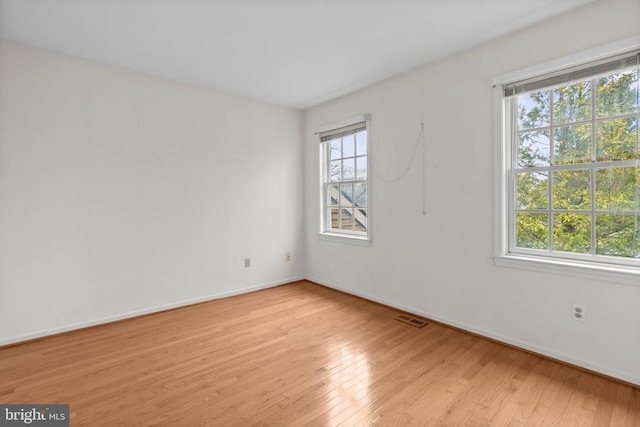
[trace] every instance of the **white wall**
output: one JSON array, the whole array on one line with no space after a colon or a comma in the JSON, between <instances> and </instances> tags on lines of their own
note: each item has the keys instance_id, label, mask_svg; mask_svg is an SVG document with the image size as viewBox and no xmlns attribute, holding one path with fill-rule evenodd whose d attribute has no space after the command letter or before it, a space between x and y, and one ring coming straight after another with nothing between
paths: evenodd
<instances>
[{"instance_id":1,"label":"white wall","mask_svg":"<svg viewBox=\"0 0 640 427\"><path fill-rule=\"evenodd\" d=\"M493 263L493 204L492 77L631 36L640 33L640 2L628 0L602 0L560 17L306 111L304 117L306 201L305 274L308 279L439 320L638 384L640 384L640 286L627 285L499 267ZM426 140L426 215L422 210L422 176L420 155L405 178L396 183L386 183L374 176L371 194L373 243L370 248L318 240L318 146L312 128L363 113L372 113L372 164L380 176L388 179L397 177L407 165L424 119ZM587 306L587 322L575 322L570 315L572 301Z\"/></svg>"},{"instance_id":2,"label":"white wall","mask_svg":"<svg viewBox=\"0 0 640 427\"><path fill-rule=\"evenodd\" d=\"M302 278L302 183L301 112L272 106L134 72L3 42L0 46L0 344L218 296L222 296ZM251 268L244 269L244 257L251 257ZM293 252L292 262L285 262L285 251Z\"/></svg>"}]
</instances>

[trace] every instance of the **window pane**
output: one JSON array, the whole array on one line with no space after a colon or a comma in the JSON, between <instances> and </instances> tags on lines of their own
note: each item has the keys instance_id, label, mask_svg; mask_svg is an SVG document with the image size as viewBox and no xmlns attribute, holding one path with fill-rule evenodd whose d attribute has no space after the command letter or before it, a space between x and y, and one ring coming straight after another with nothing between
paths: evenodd
<instances>
[{"instance_id":1,"label":"window pane","mask_svg":"<svg viewBox=\"0 0 640 427\"><path fill-rule=\"evenodd\" d=\"M545 173L520 173L516 175L516 201L517 199L516 208L519 209L547 209L549 203L548 180L548 175Z\"/></svg>"},{"instance_id":2,"label":"window pane","mask_svg":"<svg viewBox=\"0 0 640 427\"><path fill-rule=\"evenodd\" d=\"M357 157L356 160L356 180L366 180L367 178L367 159L366 155L361 157Z\"/></svg>"},{"instance_id":3,"label":"window pane","mask_svg":"<svg viewBox=\"0 0 640 427\"><path fill-rule=\"evenodd\" d=\"M550 142L549 131L536 131L532 132L523 132L519 134L518 143L518 167L523 167L548 166L550 163Z\"/></svg>"},{"instance_id":4,"label":"window pane","mask_svg":"<svg viewBox=\"0 0 640 427\"><path fill-rule=\"evenodd\" d=\"M559 171L553 173L552 193L553 197L553 209L587 210L591 210L590 199L590 191L589 187L590 181L590 172L587 170L580 170L576 171Z\"/></svg>"},{"instance_id":5,"label":"window pane","mask_svg":"<svg viewBox=\"0 0 640 427\"><path fill-rule=\"evenodd\" d=\"M354 227L356 231L362 232L366 232L367 230L367 210L365 209L356 209L355 212L355 223Z\"/></svg>"},{"instance_id":6,"label":"window pane","mask_svg":"<svg viewBox=\"0 0 640 427\"><path fill-rule=\"evenodd\" d=\"M518 113L519 121L518 123L519 129L529 129L543 127L549 125L549 100L550 92L547 90L518 96Z\"/></svg>"},{"instance_id":7,"label":"window pane","mask_svg":"<svg viewBox=\"0 0 640 427\"><path fill-rule=\"evenodd\" d=\"M322 202L322 216L323 222L321 226L322 232L331 231L335 232L339 231L346 236L350 234L362 238L367 229L368 186L367 181L368 176L367 157L367 130L348 135L349 130L342 129L344 132L336 134L342 136L322 142L322 148L321 153L325 193Z\"/></svg>"},{"instance_id":8,"label":"window pane","mask_svg":"<svg viewBox=\"0 0 640 427\"><path fill-rule=\"evenodd\" d=\"M553 234L554 242L553 249L559 251L581 253L590 253L591 249L591 216L587 214L563 213L554 215Z\"/></svg>"},{"instance_id":9,"label":"window pane","mask_svg":"<svg viewBox=\"0 0 640 427\"><path fill-rule=\"evenodd\" d=\"M591 85L591 81L584 81L575 84L561 87L554 89L553 94L553 120L554 124L569 123L591 119L591 100L592 96Z\"/></svg>"},{"instance_id":10,"label":"window pane","mask_svg":"<svg viewBox=\"0 0 640 427\"><path fill-rule=\"evenodd\" d=\"M367 145L366 143L367 135L366 131L362 131L364 132L360 132L355 135L356 139L356 154L360 156L361 155L366 155L367 153Z\"/></svg>"},{"instance_id":11,"label":"window pane","mask_svg":"<svg viewBox=\"0 0 640 427\"><path fill-rule=\"evenodd\" d=\"M366 183L358 183L354 185L354 202L355 206L363 207L367 207L367 200Z\"/></svg>"},{"instance_id":12,"label":"window pane","mask_svg":"<svg viewBox=\"0 0 640 427\"><path fill-rule=\"evenodd\" d=\"M343 206L352 206L353 204L353 185L351 184L344 184L340 185L340 205Z\"/></svg>"},{"instance_id":13,"label":"window pane","mask_svg":"<svg viewBox=\"0 0 640 427\"><path fill-rule=\"evenodd\" d=\"M591 161L591 124L584 124L586 125L566 126L554 129L554 164L561 164L582 163Z\"/></svg>"},{"instance_id":14,"label":"window pane","mask_svg":"<svg viewBox=\"0 0 640 427\"><path fill-rule=\"evenodd\" d=\"M626 118L602 121L597 123L596 127L597 161L624 160L640 158L640 139L638 134L640 125L640 116Z\"/></svg>"},{"instance_id":15,"label":"window pane","mask_svg":"<svg viewBox=\"0 0 640 427\"><path fill-rule=\"evenodd\" d=\"M353 157L355 154L355 136L353 135L349 135L344 137L343 138L343 157Z\"/></svg>"},{"instance_id":16,"label":"window pane","mask_svg":"<svg viewBox=\"0 0 640 427\"><path fill-rule=\"evenodd\" d=\"M353 158L347 158L343 160L343 175L342 179L345 181L351 180L355 180L355 159Z\"/></svg>"},{"instance_id":17,"label":"window pane","mask_svg":"<svg viewBox=\"0 0 640 427\"><path fill-rule=\"evenodd\" d=\"M341 157L342 157L341 139L338 139L330 141L330 159L337 159Z\"/></svg>"},{"instance_id":18,"label":"window pane","mask_svg":"<svg viewBox=\"0 0 640 427\"><path fill-rule=\"evenodd\" d=\"M519 212L516 216L516 246L523 248L548 250L549 244L548 213L527 213Z\"/></svg>"},{"instance_id":19,"label":"window pane","mask_svg":"<svg viewBox=\"0 0 640 427\"><path fill-rule=\"evenodd\" d=\"M640 210L640 168L631 167L619 168L597 169L596 173L596 209L610 211L621 211Z\"/></svg>"},{"instance_id":20,"label":"window pane","mask_svg":"<svg viewBox=\"0 0 640 427\"><path fill-rule=\"evenodd\" d=\"M330 166L330 181L334 182L343 180L342 179L342 162L341 160L337 160L335 161L331 161Z\"/></svg>"},{"instance_id":21,"label":"window pane","mask_svg":"<svg viewBox=\"0 0 640 427\"><path fill-rule=\"evenodd\" d=\"M638 111L638 69L613 74L612 75L598 79L596 89L596 113L598 118L631 113Z\"/></svg>"},{"instance_id":22,"label":"window pane","mask_svg":"<svg viewBox=\"0 0 640 427\"><path fill-rule=\"evenodd\" d=\"M638 52L631 53L566 69L504 85L503 121L504 151L501 188L504 205L501 217L507 237L508 247L500 249L525 254L539 249L538 256L591 263L640 265L640 148L640 71L636 65Z\"/></svg>"},{"instance_id":23,"label":"window pane","mask_svg":"<svg viewBox=\"0 0 640 427\"><path fill-rule=\"evenodd\" d=\"M596 216L597 254L633 258L640 258L640 216L636 215L627 215L601 214Z\"/></svg>"},{"instance_id":24,"label":"window pane","mask_svg":"<svg viewBox=\"0 0 640 427\"><path fill-rule=\"evenodd\" d=\"M331 210L330 208L330 228L335 229L339 229L340 227L340 210L336 208L332 208Z\"/></svg>"},{"instance_id":25,"label":"window pane","mask_svg":"<svg viewBox=\"0 0 640 427\"><path fill-rule=\"evenodd\" d=\"M339 186L337 185L330 185L328 188L328 195L329 205L332 206L337 206L339 203Z\"/></svg>"},{"instance_id":26,"label":"window pane","mask_svg":"<svg viewBox=\"0 0 640 427\"><path fill-rule=\"evenodd\" d=\"M353 210L351 209L343 209L345 208L341 209L341 224L340 228L343 230L352 230L353 226Z\"/></svg>"}]
</instances>

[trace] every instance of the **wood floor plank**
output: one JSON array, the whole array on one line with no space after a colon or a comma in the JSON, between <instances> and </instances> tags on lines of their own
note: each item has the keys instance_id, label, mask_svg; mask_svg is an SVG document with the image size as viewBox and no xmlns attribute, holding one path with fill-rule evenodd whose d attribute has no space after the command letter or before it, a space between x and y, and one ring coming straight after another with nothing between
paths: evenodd
<instances>
[{"instance_id":1,"label":"wood floor plank","mask_svg":"<svg viewBox=\"0 0 640 427\"><path fill-rule=\"evenodd\" d=\"M516 391L491 419L509 419L516 425L524 425L528 424L540 402L542 395L546 393L548 385L552 382L560 365L545 359L541 359L536 356L530 356L538 361L533 367L530 374L524 379L522 384Z\"/></svg>"},{"instance_id":2,"label":"wood floor plank","mask_svg":"<svg viewBox=\"0 0 640 427\"><path fill-rule=\"evenodd\" d=\"M432 390L438 389L439 381L451 379L448 373L454 372L462 355L467 354L464 345L457 349L452 348L450 339L446 338L447 334L453 331L434 324L429 332L441 330L445 333L428 346L428 351L423 351L409 359L409 361L400 366L395 367L383 377L374 382L372 393L368 397L367 406L347 420L344 425L351 425L359 419L363 419L367 422L377 422L384 417L384 413L400 409L407 412L422 397L428 397L427 393ZM475 342L480 342L476 338ZM430 364L427 360L431 360Z\"/></svg>"},{"instance_id":3,"label":"wood floor plank","mask_svg":"<svg viewBox=\"0 0 640 427\"><path fill-rule=\"evenodd\" d=\"M398 311L308 282L301 282L67 333L0 348L0 403L69 403L72 426L307 426L548 425L640 426L640 389L432 322L420 329L395 320Z\"/></svg>"}]
</instances>

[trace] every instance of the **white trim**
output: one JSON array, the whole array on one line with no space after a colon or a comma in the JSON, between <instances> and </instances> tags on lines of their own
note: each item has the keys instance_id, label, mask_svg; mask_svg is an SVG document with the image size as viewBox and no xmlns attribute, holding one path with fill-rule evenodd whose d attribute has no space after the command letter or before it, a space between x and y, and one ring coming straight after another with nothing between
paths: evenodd
<instances>
[{"instance_id":1,"label":"white trim","mask_svg":"<svg viewBox=\"0 0 640 427\"><path fill-rule=\"evenodd\" d=\"M626 52L640 47L640 34L601 46L559 58L539 64L503 74L495 77L491 79L491 85L496 86L526 79L539 75L545 74L571 67L594 61Z\"/></svg>"},{"instance_id":2,"label":"white trim","mask_svg":"<svg viewBox=\"0 0 640 427\"><path fill-rule=\"evenodd\" d=\"M545 273L558 274L566 275L585 279L598 280L636 286L640 286L640 269L621 265L581 262L572 260L546 257L540 257L517 254L508 254L494 257L494 261L497 266L514 268Z\"/></svg>"},{"instance_id":3,"label":"white trim","mask_svg":"<svg viewBox=\"0 0 640 427\"><path fill-rule=\"evenodd\" d=\"M503 143L504 137L506 139L504 121L503 102L502 90L500 86L494 86L493 91L493 112L494 164L493 166L494 174L494 256L500 256L506 253L506 248L508 248L507 235L507 200L508 184L506 179L507 161L510 158L508 152L510 148Z\"/></svg>"},{"instance_id":4,"label":"white trim","mask_svg":"<svg viewBox=\"0 0 640 427\"><path fill-rule=\"evenodd\" d=\"M317 134L348 126L362 122L367 122L368 126L371 119L371 114L363 114L357 116L323 125L317 127L312 130L312 133Z\"/></svg>"},{"instance_id":5,"label":"white trim","mask_svg":"<svg viewBox=\"0 0 640 427\"><path fill-rule=\"evenodd\" d=\"M321 240L344 243L362 246L371 246L372 240L364 236L360 237L355 235L345 235L337 233L323 232L325 233L318 233L318 236Z\"/></svg>"},{"instance_id":6,"label":"white trim","mask_svg":"<svg viewBox=\"0 0 640 427\"><path fill-rule=\"evenodd\" d=\"M229 297L274 287L305 279L302 277L293 277L293 278L256 285L234 290L176 302L118 314L88 321L75 323L23 335L0 339L0 346L19 343L25 341L85 328L141 316L160 312L176 308L184 307L195 304Z\"/></svg>"},{"instance_id":7,"label":"white trim","mask_svg":"<svg viewBox=\"0 0 640 427\"><path fill-rule=\"evenodd\" d=\"M386 306L417 315L450 326L519 348L576 366L580 367L630 383L635 384L640 386L640 377L630 373L602 366L563 354L527 341L520 340L475 327L465 323L453 321L448 318L436 315L431 312L400 304L390 302L382 298L372 296L368 294L350 290L310 277L305 277L305 279L315 283L372 301L382 304Z\"/></svg>"}]
</instances>

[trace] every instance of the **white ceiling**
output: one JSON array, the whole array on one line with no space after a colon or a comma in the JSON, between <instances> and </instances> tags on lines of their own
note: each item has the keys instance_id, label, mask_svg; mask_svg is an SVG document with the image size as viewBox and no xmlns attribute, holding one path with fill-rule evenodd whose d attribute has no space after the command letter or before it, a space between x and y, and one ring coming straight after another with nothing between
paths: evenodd
<instances>
[{"instance_id":1,"label":"white ceiling","mask_svg":"<svg viewBox=\"0 0 640 427\"><path fill-rule=\"evenodd\" d=\"M0 0L0 38L185 82L209 87L271 103L303 109L363 87L583 5L594 0Z\"/></svg>"}]
</instances>

